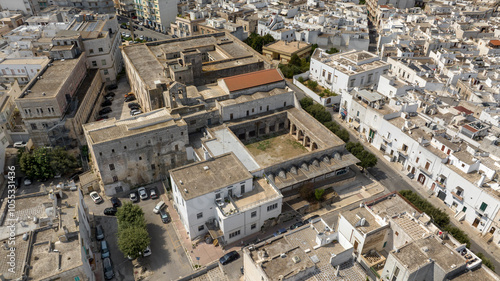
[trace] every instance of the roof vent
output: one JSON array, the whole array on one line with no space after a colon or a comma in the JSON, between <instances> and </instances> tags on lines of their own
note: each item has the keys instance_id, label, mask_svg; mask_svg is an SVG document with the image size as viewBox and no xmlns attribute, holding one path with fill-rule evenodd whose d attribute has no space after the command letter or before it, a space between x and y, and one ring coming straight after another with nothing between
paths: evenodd
<instances>
[{"instance_id":1,"label":"roof vent","mask_svg":"<svg viewBox=\"0 0 500 281\"><path fill-rule=\"evenodd\" d=\"M285 252L284 254L283 252L280 256L281 258L285 258L286 256Z\"/></svg>"},{"instance_id":2,"label":"roof vent","mask_svg":"<svg viewBox=\"0 0 500 281\"><path fill-rule=\"evenodd\" d=\"M186 189L183 190L185 191L183 192L188 193L188 190Z\"/></svg>"},{"instance_id":3,"label":"roof vent","mask_svg":"<svg viewBox=\"0 0 500 281\"><path fill-rule=\"evenodd\" d=\"M181 181L180 179L179 181L182 186L183 182L182 179Z\"/></svg>"},{"instance_id":4,"label":"roof vent","mask_svg":"<svg viewBox=\"0 0 500 281\"><path fill-rule=\"evenodd\" d=\"M202 168L206 171L210 169L209 166L205 166Z\"/></svg>"},{"instance_id":5,"label":"roof vent","mask_svg":"<svg viewBox=\"0 0 500 281\"><path fill-rule=\"evenodd\" d=\"M300 257L296 256L295 255L292 259L295 264L300 262L301 261Z\"/></svg>"},{"instance_id":6,"label":"roof vent","mask_svg":"<svg viewBox=\"0 0 500 281\"><path fill-rule=\"evenodd\" d=\"M42 96L46 96L46 93L44 92L43 91Z\"/></svg>"}]
</instances>

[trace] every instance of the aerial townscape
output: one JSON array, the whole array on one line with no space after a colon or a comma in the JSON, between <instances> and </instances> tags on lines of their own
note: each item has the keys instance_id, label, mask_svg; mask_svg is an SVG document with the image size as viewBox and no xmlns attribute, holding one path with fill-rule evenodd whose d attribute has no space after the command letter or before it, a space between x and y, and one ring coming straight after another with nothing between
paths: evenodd
<instances>
[{"instance_id":1,"label":"aerial townscape","mask_svg":"<svg viewBox=\"0 0 500 281\"><path fill-rule=\"evenodd\" d=\"M119 280L232 281L500 281L500 0L280 0L0 0L0 169L5 176L0 177L0 280L89 281Z\"/></svg>"}]
</instances>

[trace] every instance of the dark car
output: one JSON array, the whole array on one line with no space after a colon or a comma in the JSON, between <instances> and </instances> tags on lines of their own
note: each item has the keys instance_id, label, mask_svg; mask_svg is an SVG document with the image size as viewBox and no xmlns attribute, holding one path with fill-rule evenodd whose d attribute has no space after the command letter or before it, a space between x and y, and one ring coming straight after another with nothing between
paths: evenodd
<instances>
[{"instance_id":1,"label":"dark car","mask_svg":"<svg viewBox=\"0 0 500 281\"><path fill-rule=\"evenodd\" d=\"M304 219L304 224L308 224L315 220L316 219L320 217L319 215L315 215L311 217L305 220Z\"/></svg>"},{"instance_id":2,"label":"dark car","mask_svg":"<svg viewBox=\"0 0 500 281\"><path fill-rule=\"evenodd\" d=\"M221 257L219 261L223 265L227 264L239 258L240 256L236 251L232 251L226 254L222 257Z\"/></svg>"},{"instance_id":3,"label":"dark car","mask_svg":"<svg viewBox=\"0 0 500 281\"><path fill-rule=\"evenodd\" d=\"M112 112L112 109L109 107L105 107L103 108L99 111L99 115L102 115Z\"/></svg>"},{"instance_id":4,"label":"dark car","mask_svg":"<svg viewBox=\"0 0 500 281\"><path fill-rule=\"evenodd\" d=\"M275 233L272 235L277 236L278 236L287 232L287 229L286 228L282 228L280 229Z\"/></svg>"},{"instance_id":5,"label":"dark car","mask_svg":"<svg viewBox=\"0 0 500 281\"><path fill-rule=\"evenodd\" d=\"M110 118L106 115L104 115L100 116L100 117L95 120L97 121L99 121Z\"/></svg>"},{"instance_id":6,"label":"dark car","mask_svg":"<svg viewBox=\"0 0 500 281\"><path fill-rule=\"evenodd\" d=\"M110 208L107 208L104 210L104 214L110 216L114 216L116 214L117 210L117 209L113 207L108 207Z\"/></svg>"},{"instance_id":7,"label":"dark car","mask_svg":"<svg viewBox=\"0 0 500 281\"><path fill-rule=\"evenodd\" d=\"M125 98L126 103L127 102L133 101L137 99L136 98L135 95L131 95Z\"/></svg>"},{"instance_id":8,"label":"dark car","mask_svg":"<svg viewBox=\"0 0 500 281\"><path fill-rule=\"evenodd\" d=\"M112 279L114 276L114 272L112 263L109 257L108 257L103 260L103 267L104 271L105 279L108 280Z\"/></svg>"},{"instance_id":9,"label":"dark car","mask_svg":"<svg viewBox=\"0 0 500 281\"><path fill-rule=\"evenodd\" d=\"M297 222L290 226L290 230L292 230L300 227L304 225L305 224L301 221L300 221L298 222Z\"/></svg>"},{"instance_id":10,"label":"dark car","mask_svg":"<svg viewBox=\"0 0 500 281\"><path fill-rule=\"evenodd\" d=\"M168 223L170 221L170 217L165 209L160 209L160 212L159 212L161 219L163 223Z\"/></svg>"},{"instance_id":11,"label":"dark car","mask_svg":"<svg viewBox=\"0 0 500 281\"><path fill-rule=\"evenodd\" d=\"M112 101L108 100L105 100L105 101L101 103L101 105L102 107L109 106L112 104Z\"/></svg>"},{"instance_id":12,"label":"dark car","mask_svg":"<svg viewBox=\"0 0 500 281\"><path fill-rule=\"evenodd\" d=\"M115 95L115 93L114 92L110 92L106 94L105 97L114 97Z\"/></svg>"},{"instance_id":13,"label":"dark car","mask_svg":"<svg viewBox=\"0 0 500 281\"><path fill-rule=\"evenodd\" d=\"M139 108L141 107L138 103L134 102L133 103L129 103L128 106L130 109L135 108Z\"/></svg>"},{"instance_id":14,"label":"dark car","mask_svg":"<svg viewBox=\"0 0 500 281\"><path fill-rule=\"evenodd\" d=\"M407 175L410 179L414 179L415 175L412 173L408 173Z\"/></svg>"},{"instance_id":15,"label":"dark car","mask_svg":"<svg viewBox=\"0 0 500 281\"><path fill-rule=\"evenodd\" d=\"M96 230L96 239L99 241L104 239L104 234L103 229L101 225L97 225Z\"/></svg>"},{"instance_id":16,"label":"dark car","mask_svg":"<svg viewBox=\"0 0 500 281\"><path fill-rule=\"evenodd\" d=\"M113 90L118 88L119 87L115 84L107 86L107 90Z\"/></svg>"},{"instance_id":17,"label":"dark car","mask_svg":"<svg viewBox=\"0 0 500 281\"><path fill-rule=\"evenodd\" d=\"M116 208L121 206L121 204L120 200L116 197L112 197L111 200L111 202L113 206L114 207Z\"/></svg>"}]
</instances>

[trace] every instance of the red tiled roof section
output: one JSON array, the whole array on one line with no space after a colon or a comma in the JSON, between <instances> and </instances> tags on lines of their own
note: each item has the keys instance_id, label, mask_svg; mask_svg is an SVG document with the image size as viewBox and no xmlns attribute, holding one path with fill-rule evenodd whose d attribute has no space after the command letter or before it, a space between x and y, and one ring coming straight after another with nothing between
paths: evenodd
<instances>
[{"instance_id":1,"label":"red tiled roof section","mask_svg":"<svg viewBox=\"0 0 500 281\"><path fill-rule=\"evenodd\" d=\"M468 115L474 114L473 113L473 111L469 110L466 108L462 106L457 106L453 108L455 109Z\"/></svg>"},{"instance_id":2,"label":"red tiled roof section","mask_svg":"<svg viewBox=\"0 0 500 281\"><path fill-rule=\"evenodd\" d=\"M241 90L272 83L278 82L283 80L283 78L277 69L268 69L270 70L265 70L243 74L229 77L223 79L227 87L230 92Z\"/></svg>"},{"instance_id":3,"label":"red tiled roof section","mask_svg":"<svg viewBox=\"0 0 500 281\"><path fill-rule=\"evenodd\" d=\"M468 125L464 125L463 128L468 129L466 130L470 130L469 131L474 133L478 131L479 130L475 129Z\"/></svg>"},{"instance_id":4,"label":"red tiled roof section","mask_svg":"<svg viewBox=\"0 0 500 281\"><path fill-rule=\"evenodd\" d=\"M496 46L500 46L500 40L491 40L490 42L491 44Z\"/></svg>"}]
</instances>

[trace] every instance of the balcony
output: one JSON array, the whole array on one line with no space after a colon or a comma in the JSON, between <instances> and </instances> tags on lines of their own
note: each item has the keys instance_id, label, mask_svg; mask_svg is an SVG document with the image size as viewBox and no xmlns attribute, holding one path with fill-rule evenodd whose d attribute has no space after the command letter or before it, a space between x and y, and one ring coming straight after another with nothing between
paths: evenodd
<instances>
[{"instance_id":1,"label":"balcony","mask_svg":"<svg viewBox=\"0 0 500 281\"><path fill-rule=\"evenodd\" d=\"M463 197L457 194L456 191L452 191L451 193L453 197L459 200L459 201L463 201Z\"/></svg>"},{"instance_id":2,"label":"balcony","mask_svg":"<svg viewBox=\"0 0 500 281\"><path fill-rule=\"evenodd\" d=\"M384 136L382 136L383 141L387 144L388 144L392 143L392 139L388 138Z\"/></svg>"},{"instance_id":3,"label":"balcony","mask_svg":"<svg viewBox=\"0 0 500 281\"><path fill-rule=\"evenodd\" d=\"M442 189L446 189L446 184L444 183L439 182L441 181L436 180L435 182L437 186L441 188Z\"/></svg>"}]
</instances>

